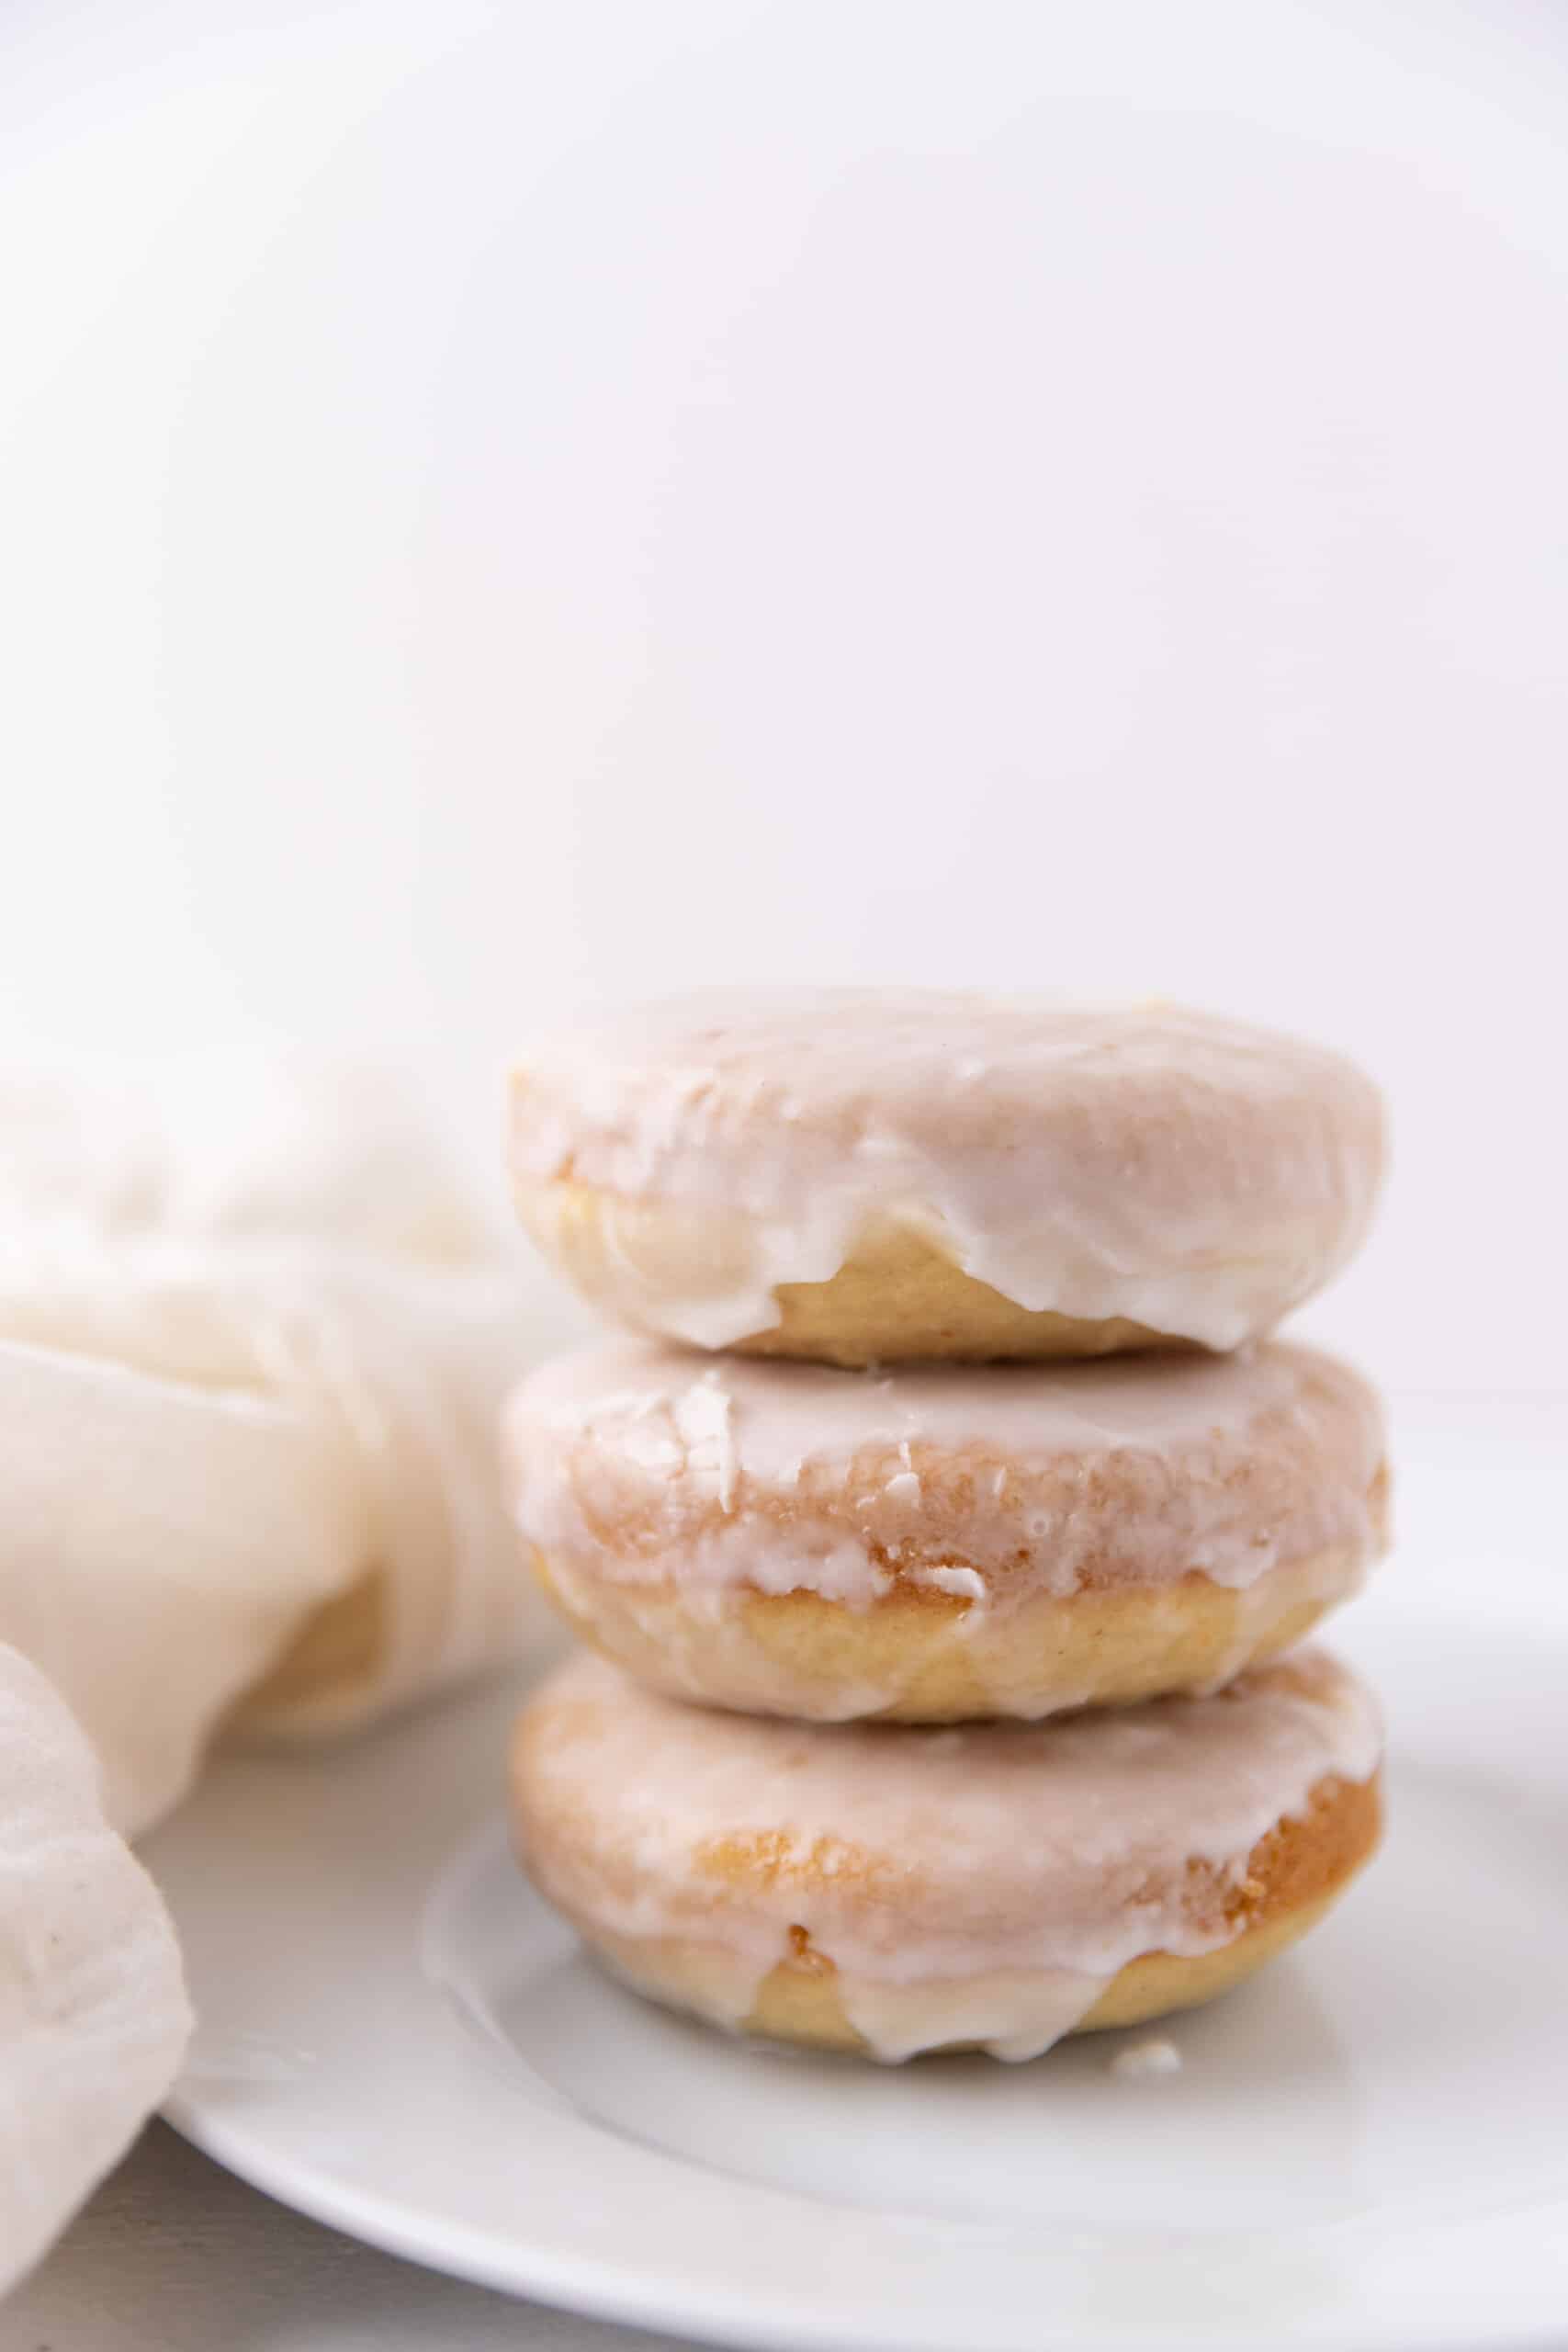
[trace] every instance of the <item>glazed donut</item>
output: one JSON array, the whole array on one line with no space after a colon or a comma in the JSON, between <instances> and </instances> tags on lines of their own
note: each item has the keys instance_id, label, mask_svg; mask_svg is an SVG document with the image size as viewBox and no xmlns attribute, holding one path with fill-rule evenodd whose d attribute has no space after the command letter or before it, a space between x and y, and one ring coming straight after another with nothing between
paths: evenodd
<instances>
[{"instance_id":1,"label":"glazed donut","mask_svg":"<svg viewBox=\"0 0 1568 2352\"><path fill-rule=\"evenodd\" d=\"M1265 1333L1344 1265L1364 1236L1380 1182L1383 1152L1382 1101L1370 1081L1337 1055L1282 1035L1165 1004L1092 1010L961 993L839 989L684 1000L595 1023L530 1053L513 1080L508 1148L517 1204L536 1240L595 1306L629 1327L696 1344L859 1364L916 1359L1090 1356L1175 1341L1225 1350Z\"/></svg>"},{"instance_id":2,"label":"glazed donut","mask_svg":"<svg viewBox=\"0 0 1568 2352\"><path fill-rule=\"evenodd\" d=\"M1203 2001L1244 1977L1313 1926L1371 1853L1380 1830L1379 1727L1373 1702L1349 1672L1322 1652L1302 1651L1203 1699L1172 1698L1043 1725L979 1724L959 1728L807 1727L684 1707L640 1688L586 1654L560 1668L524 1712L513 1744L512 1787L519 1853L537 1888L620 1978L652 1998L735 2030L896 2061L928 2050L978 2046L1002 2058L1032 2058L1069 2030L1131 2024Z\"/></svg>"},{"instance_id":3,"label":"glazed donut","mask_svg":"<svg viewBox=\"0 0 1568 2352\"><path fill-rule=\"evenodd\" d=\"M1284 1650L1357 1586L1386 1538L1382 1415L1373 1391L1347 1367L1311 1349L1273 1342L1235 1356L1176 1355L1074 1365L907 1366L886 1375L747 1358L705 1359L650 1341L608 1340L538 1369L513 1396L504 1419L508 1492L539 1577L579 1633L644 1682L676 1697L819 1722L877 1717L919 1722L1046 1713L1220 1684L1249 1661Z\"/></svg>"}]
</instances>

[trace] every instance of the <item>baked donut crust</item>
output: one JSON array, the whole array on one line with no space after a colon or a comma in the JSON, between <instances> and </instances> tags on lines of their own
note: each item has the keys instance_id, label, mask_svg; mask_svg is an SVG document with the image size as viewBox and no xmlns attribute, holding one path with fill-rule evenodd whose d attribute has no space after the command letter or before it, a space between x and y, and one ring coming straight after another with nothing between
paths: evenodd
<instances>
[{"instance_id":1,"label":"baked donut crust","mask_svg":"<svg viewBox=\"0 0 1568 2352\"><path fill-rule=\"evenodd\" d=\"M941 1228L881 1216L857 1231L839 1269L820 1282L775 1283L770 1326L735 1336L725 1346L737 1352L803 1359L847 1368L923 1361L1073 1360L1145 1350L1192 1347L1195 1341L1121 1316L1093 1318L1024 1306L963 1269ZM632 1303L627 1269L654 1269L682 1288L710 1280L716 1265L745 1263L748 1237L737 1221L673 1204L632 1202L579 1184L531 1185L519 1180L513 1190L521 1221L542 1252L599 1313L652 1335L676 1329L671 1318Z\"/></svg>"},{"instance_id":2,"label":"baked donut crust","mask_svg":"<svg viewBox=\"0 0 1568 2352\"><path fill-rule=\"evenodd\" d=\"M512 1787L519 1850L537 1886L615 1973L644 1995L735 2030L892 2060L934 2050L982 2047L1007 2057L1032 2056L1065 2033L1132 2024L1214 1997L1284 1950L1321 1918L1376 1849L1382 1816L1377 1718L1360 1684L1321 1651L1256 1671L1209 1700L1175 1700L1037 1728L996 1725L937 1734L895 1729L796 1729L671 1705L589 1658L569 1663L525 1710L513 1742Z\"/></svg>"},{"instance_id":3,"label":"baked donut crust","mask_svg":"<svg viewBox=\"0 0 1568 2352\"><path fill-rule=\"evenodd\" d=\"M537 1553L534 1572L578 1635L642 1683L671 1697L736 1711L828 1723L860 1720L919 1724L1005 1718L1033 1720L1078 1707L1126 1703L1172 1691L1217 1690L1238 1670L1289 1651L1360 1583L1359 1560L1346 1546L1272 1572L1258 1587L1232 1591L1198 1574L1152 1590L1089 1590L1067 1600L1040 1596L972 1631L973 1603L941 1593L901 1590L861 1612L807 1592L739 1595L731 1607L704 1613L679 1587L566 1589Z\"/></svg>"},{"instance_id":4,"label":"baked donut crust","mask_svg":"<svg viewBox=\"0 0 1568 2352\"><path fill-rule=\"evenodd\" d=\"M840 989L691 999L593 1023L526 1056L513 1078L508 1146L519 1214L545 1251L598 1308L635 1329L703 1346L812 1357L840 1363L1077 1356L1179 1342L1226 1350L1264 1333L1347 1262L1365 1232L1382 1178L1382 1103L1369 1081L1341 1057L1300 1041L1169 1005L1070 1007L955 992Z\"/></svg>"},{"instance_id":5,"label":"baked donut crust","mask_svg":"<svg viewBox=\"0 0 1568 2352\"><path fill-rule=\"evenodd\" d=\"M1377 1848L1382 1819L1381 1779L1365 1783L1324 1782L1315 1793L1314 1811L1320 1817L1319 1894L1289 1901L1275 1893L1263 1860L1258 1883L1270 1896L1267 1914L1247 1927L1234 1942L1196 1957L1153 1951L1126 1963L1066 2036L1132 2027L1204 2005L1246 1981L1311 1932L1323 1920ZM845 2012L835 1967L805 1940L764 1979L740 2030L758 2038L863 2056L876 2053ZM705 2018L704 1953L699 1947L676 1941L599 1939L598 1956L631 1989L663 2005ZM915 2055L936 2055L982 2048L975 2040L960 2038L933 2043Z\"/></svg>"},{"instance_id":6,"label":"baked donut crust","mask_svg":"<svg viewBox=\"0 0 1568 2352\"><path fill-rule=\"evenodd\" d=\"M1356 1589L1386 1542L1384 1437L1376 1394L1348 1367L1315 1351L1272 1343L1240 1358L1201 1355L1072 1367L908 1368L874 1379L813 1365L708 1361L649 1342L610 1340L540 1369L516 1393L507 1410L505 1446L514 1512L537 1575L574 1629L640 1680L676 1698L813 1721L1033 1718L1064 1709L1216 1687L1247 1663L1282 1652Z\"/></svg>"}]
</instances>

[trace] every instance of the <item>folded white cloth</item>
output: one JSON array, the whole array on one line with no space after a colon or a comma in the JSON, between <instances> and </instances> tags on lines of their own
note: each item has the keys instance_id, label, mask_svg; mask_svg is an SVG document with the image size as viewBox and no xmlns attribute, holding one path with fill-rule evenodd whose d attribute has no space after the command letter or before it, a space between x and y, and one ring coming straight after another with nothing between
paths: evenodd
<instances>
[{"instance_id":1,"label":"folded white cloth","mask_svg":"<svg viewBox=\"0 0 1568 2352\"><path fill-rule=\"evenodd\" d=\"M187 1241L310 1241L397 1262L435 1267L493 1267L508 1254L512 1227L498 1220L491 1197L462 1171L416 1087L392 1070L292 1057L205 1054L141 1062L0 1069L0 1211L9 1227L72 1220L105 1240L180 1238Z\"/></svg>"},{"instance_id":2,"label":"folded white cloth","mask_svg":"<svg viewBox=\"0 0 1568 2352\"><path fill-rule=\"evenodd\" d=\"M85 1737L38 1669L10 1649L0 1648L0 2293L36 2259L167 2091L179 2066L191 2027L179 1959L168 1917L148 1876L102 1816L95 1758Z\"/></svg>"},{"instance_id":3,"label":"folded white cloth","mask_svg":"<svg viewBox=\"0 0 1568 2352\"><path fill-rule=\"evenodd\" d=\"M210 1738L226 1724L289 1736L346 1728L475 1669L548 1646L553 1632L518 1557L495 1474L494 1414L504 1388L553 1336L537 1286L468 1195L408 1098L383 1081L273 1070L248 1083L184 1069L175 1084L85 1088L34 1080L0 1081L0 1635L45 1668L99 1747L110 1818L133 1834L184 1794Z\"/></svg>"}]
</instances>

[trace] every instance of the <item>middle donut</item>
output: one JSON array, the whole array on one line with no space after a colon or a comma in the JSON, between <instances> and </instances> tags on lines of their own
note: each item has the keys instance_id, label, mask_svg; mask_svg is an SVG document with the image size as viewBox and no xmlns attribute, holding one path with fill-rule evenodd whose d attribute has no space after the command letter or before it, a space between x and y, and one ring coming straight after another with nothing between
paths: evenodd
<instances>
[{"instance_id":1,"label":"middle donut","mask_svg":"<svg viewBox=\"0 0 1568 2352\"><path fill-rule=\"evenodd\" d=\"M544 1583L579 1633L645 1684L679 1698L804 1720L1037 1718L1068 1708L1221 1686L1248 1664L1285 1650L1356 1587L1385 1546L1387 1476L1382 1413L1373 1390L1346 1365L1306 1347L1273 1342L1228 1357L1134 1358L1076 1365L925 1366L880 1374L743 1358L705 1359L660 1343L615 1340L551 1363L524 1383L506 1411L506 1455L515 1515Z\"/></svg>"}]
</instances>

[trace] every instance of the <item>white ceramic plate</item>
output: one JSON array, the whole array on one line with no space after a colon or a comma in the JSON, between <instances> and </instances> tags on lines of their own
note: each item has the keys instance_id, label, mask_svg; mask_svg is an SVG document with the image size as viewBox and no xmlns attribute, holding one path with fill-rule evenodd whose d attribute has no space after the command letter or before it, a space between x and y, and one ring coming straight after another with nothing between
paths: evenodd
<instances>
[{"instance_id":1,"label":"white ceramic plate","mask_svg":"<svg viewBox=\"0 0 1568 2352\"><path fill-rule=\"evenodd\" d=\"M1179 2075L1128 2080L1109 2071L1122 2035L1068 2044L1023 2069L957 2058L892 2071L737 2046L638 2004L588 1966L508 1861L496 1797L511 1700L495 1692L318 1759L231 1758L149 1848L184 1936L203 2030L170 2117L198 2145L271 2194L389 2249L477 2280L602 2314L737 2344L944 2352L1049 2352L1049 2347L1272 2346L1471 2351L1568 2343L1568 1581L1551 1573L1556 1472L1549 1442L1430 1442L1408 1476L1399 1563L1345 1623L1341 1645L1380 1680L1393 1722L1392 1827L1385 1853L1323 1932L1251 1986L1168 2029L1184 2059Z\"/></svg>"}]
</instances>

